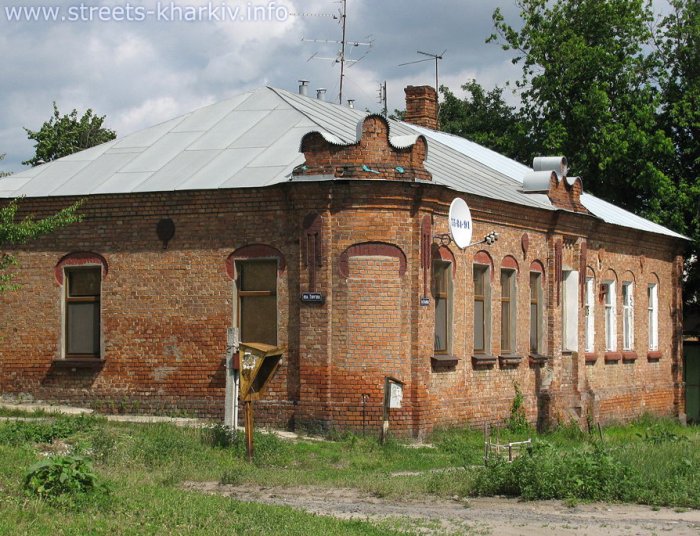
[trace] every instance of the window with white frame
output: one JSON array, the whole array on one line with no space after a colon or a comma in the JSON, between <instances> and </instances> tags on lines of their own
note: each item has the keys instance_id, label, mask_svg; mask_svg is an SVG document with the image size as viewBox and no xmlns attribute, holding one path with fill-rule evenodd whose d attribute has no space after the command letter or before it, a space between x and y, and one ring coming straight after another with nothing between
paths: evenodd
<instances>
[{"instance_id":1,"label":"window with white frame","mask_svg":"<svg viewBox=\"0 0 700 536\"><path fill-rule=\"evenodd\" d=\"M606 351L615 351L617 347L616 314L616 281L606 281L603 288L604 294L605 320L605 335Z\"/></svg>"},{"instance_id":2,"label":"window with white frame","mask_svg":"<svg viewBox=\"0 0 700 536\"><path fill-rule=\"evenodd\" d=\"M102 267L98 266L65 267L65 353L66 357L100 357L100 335L101 331L100 322L101 274Z\"/></svg>"},{"instance_id":3,"label":"window with white frame","mask_svg":"<svg viewBox=\"0 0 700 536\"><path fill-rule=\"evenodd\" d=\"M649 350L658 350L658 289L657 284L648 284L648 318Z\"/></svg>"},{"instance_id":4,"label":"window with white frame","mask_svg":"<svg viewBox=\"0 0 700 536\"><path fill-rule=\"evenodd\" d=\"M634 288L632 282L623 282L622 287L623 325L623 349L628 351L633 349L634 345Z\"/></svg>"},{"instance_id":5,"label":"window with white frame","mask_svg":"<svg viewBox=\"0 0 700 536\"><path fill-rule=\"evenodd\" d=\"M584 328L585 348L585 352L591 353L595 351L595 299L594 295L595 283L593 277L587 277L585 284L585 324Z\"/></svg>"},{"instance_id":6,"label":"window with white frame","mask_svg":"<svg viewBox=\"0 0 700 536\"><path fill-rule=\"evenodd\" d=\"M562 302L562 347L563 351L572 352L578 350L578 320L579 298L578 286L579 276L578 271L563 271L562 293L563 297Z\"/></svg>"}]
</instances>

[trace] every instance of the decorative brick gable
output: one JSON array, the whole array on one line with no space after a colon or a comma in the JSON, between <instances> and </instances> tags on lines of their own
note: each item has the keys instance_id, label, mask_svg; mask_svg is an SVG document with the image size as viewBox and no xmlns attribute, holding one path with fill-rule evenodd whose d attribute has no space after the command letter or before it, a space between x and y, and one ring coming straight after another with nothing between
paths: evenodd
<instances>
[{"instance_id":1,"label":"decorative brick gable","mask_svg":"<svg viewBox=\"0 0 700 536\"><path fill-rule=\"evenodd\" d=\"M424 168L424 162L427 156L427 142L423 136L405 136L390 138L389 125L384 117L377 115L368 115L358 126L358 138L354 144L343 144L336 141L328 134L316 131L306 134L301 140L301 149L306 159L305 164L294 170L294 175L301 176L329 175L336 178L397 180L402 181L432 180L432 175Z\"/></svg>"}]
</instances>

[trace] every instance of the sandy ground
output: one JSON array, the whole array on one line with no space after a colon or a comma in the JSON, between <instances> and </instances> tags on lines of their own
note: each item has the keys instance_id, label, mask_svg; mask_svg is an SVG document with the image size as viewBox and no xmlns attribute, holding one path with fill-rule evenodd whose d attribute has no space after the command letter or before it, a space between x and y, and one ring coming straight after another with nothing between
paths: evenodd
<instances>
[{"instance_id":1,"label":"sandy ground","mask_svg":"<svg viewBox=\"0 0 700 536\"><path fill-rule=\"evenodd\" d=\"M306 486L281 488L244 485L240 486L224 485L214 482L188 482L183 485L188 490L232 497L238 500L288 506L321 515L327 515L345 519L362 519L377 522L386 521L389 526L426 534L523 535L580 535L601 536L666 534L675 536L700 535L700 510L654 509L640 505L581 504L571 508L560 501L525 502L507 498L476 498L465 500L450 500L427 496L419 499L389 500L369 495L354 489L334 489Z\"/></svg>"}]
</instances>

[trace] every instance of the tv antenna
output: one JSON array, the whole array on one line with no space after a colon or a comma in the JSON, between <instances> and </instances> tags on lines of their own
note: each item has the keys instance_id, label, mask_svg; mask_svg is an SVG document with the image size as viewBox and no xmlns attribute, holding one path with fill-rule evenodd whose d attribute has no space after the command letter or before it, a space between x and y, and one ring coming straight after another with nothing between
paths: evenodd
<instances>
[{"instance_id":1,"label":"tv antenna","mask_svg":"<svg viewBox=\"0 0 700 536\"><path fill-rule=\"evenodd\" d=\"M439 90L439 79L438 62L443 59L447 49L444 49L442 53L438 54L431 53L425 52L418 50L417 53L429 57L423 59L402 63L397 66L403 66L407 65L420 63L433 60L435 61L435 89L437 94Z\"/></svg>"},{"instance_id":2,"label":"tv antenna","mask_svg":"<svg viewBox=\"0 0 700 536\"><path fill-rule=\"evenodd\" d=\"M362 60L366 56L373 45L373 41L371 38L368 42L350 41L347 40L347 0L341 0L341 7L338 15L333 15L333 18L339 20L342 30L341 40L309 39L302 38L303 42L324 43L332 43L341 45L336 57L324 57L318 56L318 53L314 53L309 59L330 60L340 64L339 98L339 103L343 104L343 90L346 64L348 64L348 68ZM348 59L346 52L347 46L356 47L365 46L369 48L366 53L357 59Z\"/></svg>"}]
</instances>

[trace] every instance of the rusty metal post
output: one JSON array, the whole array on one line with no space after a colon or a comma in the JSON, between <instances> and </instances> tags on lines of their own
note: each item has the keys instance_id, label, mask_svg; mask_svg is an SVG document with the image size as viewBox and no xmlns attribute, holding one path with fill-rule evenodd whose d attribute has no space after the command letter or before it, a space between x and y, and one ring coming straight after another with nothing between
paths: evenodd
<instances>
[{"instance_id":1,"label":"rusty metal post","mask_svg":"<svg viewBox=\"0 0 700 536\"><path fill-rule=\"evenodd\" d=\"M253 419L253 412L252 401L248 400L244 402L245 416L245 431L246 449L248 461L251 462L253 461L254 448L253 441L253 428L254 424Z\"/></svg>"}]
</instances>

